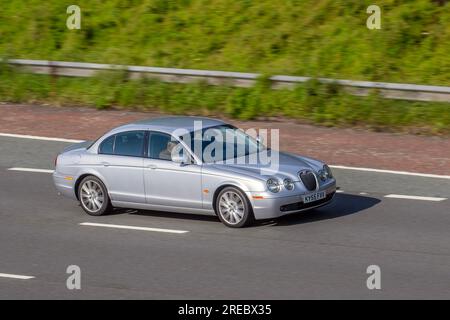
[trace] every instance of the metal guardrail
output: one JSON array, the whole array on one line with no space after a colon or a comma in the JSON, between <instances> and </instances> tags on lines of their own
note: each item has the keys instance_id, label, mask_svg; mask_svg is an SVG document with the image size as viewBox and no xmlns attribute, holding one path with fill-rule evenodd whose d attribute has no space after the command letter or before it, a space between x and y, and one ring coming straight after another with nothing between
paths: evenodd
<instances>
[{"instance_id":1,"label":"metal guardrail","mask_svg":"<svg viewBox=\"0 0 450 320\"><path fill-rule=\"evenodd\" d=\"M213 85L229 85L241 87L252 87L260 74L248 73L202 70L152 67L73 62L38 60L10 59L6 62L13 65L17 65L30 72L41 74L46 74L81 77L92 77L96 72L104 70L123 70L130 74L130 78L153 77L168 82L188 83L201 80ZM450 102L450 87L439 86L362 81L343 80L324 78L318 78L317 80L323 83L335 83L344 87L349 92L355 95L367 95L375 89L383 96L387 98L423 101L431 101ZM272 85L274 89L283 88L289 88L293 87L299 83L303 83L311 79L310 77L277 75L271 77Z\"/></svg>"}]
</instances>

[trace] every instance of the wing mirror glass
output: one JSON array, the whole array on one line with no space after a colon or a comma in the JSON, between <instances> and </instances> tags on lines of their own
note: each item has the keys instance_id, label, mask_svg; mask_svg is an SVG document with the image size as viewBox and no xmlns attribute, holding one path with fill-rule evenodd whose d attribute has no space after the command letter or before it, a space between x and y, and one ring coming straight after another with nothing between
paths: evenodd
<instances>
[{"instance_id":1,"label":"wing mirror glass","mask_svg":"<svg viewBox=\"0 0 450 320\"><path fill-rule=\"evenodd\" d=\"M264 138L262 136L258 135L255 140L257 141L258 145L263 146L264 146Z\"/></svg>"},{"instance_id":2,"label":"wing mirror glass","mask_svg":"<svg viewBox=\"0 0 450 320\"><path fill-rule=\"evenodd\" d=\"M184 152L178 153L180 152L176 152L176 153L171 155L171 158L173 162L178 163L181 165L186 165L190 164L190 157Z\"/></svg>"}]
</instances>

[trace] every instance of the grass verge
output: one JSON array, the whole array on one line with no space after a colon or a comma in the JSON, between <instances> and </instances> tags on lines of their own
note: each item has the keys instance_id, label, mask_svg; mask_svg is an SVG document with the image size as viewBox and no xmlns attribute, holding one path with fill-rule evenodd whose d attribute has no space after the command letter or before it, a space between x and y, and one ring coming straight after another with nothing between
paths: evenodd
<instances>
[{"instance_id":1,"label":"grass verge","mask_svg":"<svg viewBox=\"0 0 450 320\"><path fill-rule=\"evenodd\" d=\"M321 84L314 80L298 85L294 89L272 90L267 76L260 78L253 88L238 88L226 86L211 86L201 82L190 84L182 84L166 83L152 79L129 80L125 72L103 72L92 78L73 78L23 73L8 65L0 65L0 100L17 103L48 103L65 106L86 106L101 109L113 107L149 111L159 111L168 113L215 116L225 115L232 118L244 120L278 117L290 118L302 122L326 126L349 127L362 127L378 131L387 131L406 132L431 135L446 135L450 133L450 103L424 102L414 102L381 98L376 91L366 97L353 96L343 91L340 86L333 84Z\"/></svg>"}]
</instances>

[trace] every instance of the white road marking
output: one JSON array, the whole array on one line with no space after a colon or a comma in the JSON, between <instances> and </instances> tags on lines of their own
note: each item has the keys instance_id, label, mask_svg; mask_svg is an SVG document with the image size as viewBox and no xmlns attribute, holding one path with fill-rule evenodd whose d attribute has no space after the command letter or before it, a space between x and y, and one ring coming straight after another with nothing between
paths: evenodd
<instances>
[{"instance_id":1,"label":"white road marking","mask_svg":"<svg viewBox=\"0 0 450 320\"><path fill-rule=\"evenodd\" d=\"M443 201L447 199L447 198L432 197L416 196L404 195L390 194L383 197L387 198L406 199L416 200L431 201Z\"/></svg>"},{"instance_id":2,"label":"white road marking","mask_svg":"<svg viewBox=\"0 0 450 320\"><path fill-rule=\"evenodd\" d=\"M29 168L13 167L6 170L13 171L31 172L44 173L52 173L55 171L53 170L43 169Z\"/></svg>"},{"instance_id":3,"label":"white road marking","mask_svg":"<svg viewBox=\"0 0 450 320\"><path fill-rule=\"evenodd\" d=\"M14 134L4 133L0 133L0 136L6 137L19 138L30 139L48 141L56 141L60 142L77 143L84 142L84 140L80 140L68 139L52 137L35 136L31 135Z\"/></svg>"},{"instance_id":4,"label":"white road marking","mask_svg":"<svg viewBox=\"0 0 450 320\"><path fill-rule=\"evenodd\" d=\"M27 280L35 278L34 276L30 276L20 275L10 274L0 273L0 277L7 278L18 279L23 280Z\"/></svg>"},{"instance_id":5,"label":"white road marking","mask_svg":"<svg viewBox=\"0 0 450 320\"><path fill-rule=\"evenodd\" d=\"M182 234L187 233L190 231L180 230L167 229L155 228L142 227L132 226L122 225L108 224L94 223L84 222L79 225L86 226L102 227L111 228L126 229L144 231L161 232L165 233L169 233Z\"/></svg>"},{"instance_id":6,"label":"white road marking","mask_svg":"<svg viewBox=\"0 0 450 320\"><path fill-rule=\"evenodd\" d=\"M360 171L372 172L385 173L395 174L402 175L414 176L431 178L450 179L450 175L438 175L434 174L418 173L402 171L386 170L382 169L378 169L359 167L352 167L337 165L330 165L330 167L337 169L351 170Z\"/></svg>"},{"instance_id":7,"label":"white road marking","mask_svg":"<svg viewBox=\"0 0 450 320\"><path fill-rule=\"evenodd\" d=\"M344 190L336 190L336 193L344 193Z\"/></svg>"}]
</instances>

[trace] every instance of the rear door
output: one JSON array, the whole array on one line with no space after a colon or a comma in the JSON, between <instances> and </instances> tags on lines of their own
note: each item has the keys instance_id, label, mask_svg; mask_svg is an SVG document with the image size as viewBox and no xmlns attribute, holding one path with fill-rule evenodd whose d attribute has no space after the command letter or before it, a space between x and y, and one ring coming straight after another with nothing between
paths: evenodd
<instances>
[{"instance_id":1,"label":"rear door","mask_svg":"<svg viewBox=\"0 0 450 320\"><path fill-rule=\"evenodd\" d=\"M105 179L111 199L115 201L138 203L145 203L145 195L143 173L144 149L146 135L145 131L129 131L116 134L104 140L101 144L98 151L100 165L99 170Z\"/></svg>"}]
</instances>

